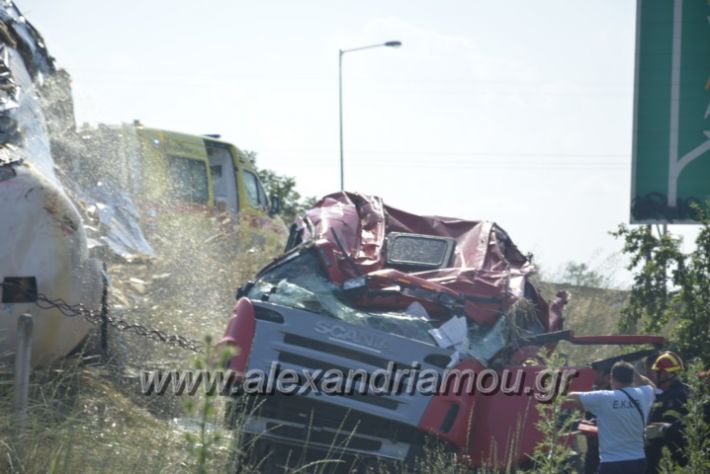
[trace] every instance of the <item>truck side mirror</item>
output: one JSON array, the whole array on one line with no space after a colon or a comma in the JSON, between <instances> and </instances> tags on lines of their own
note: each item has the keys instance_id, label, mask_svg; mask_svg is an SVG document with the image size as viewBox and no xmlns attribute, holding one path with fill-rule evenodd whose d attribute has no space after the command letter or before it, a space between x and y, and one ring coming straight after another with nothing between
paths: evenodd
<instances>
[{"instance_id":1,"label":"truck side mirror","mask_svg":"<svg viewBox=\"0 0 710 474\"><path fill-rule=\"evenodd\" d=\"M275 195L271 195L270 198L270 203L269 216L273 216L280 213L281 211L281 204L280 197L279 197Z\"/></svg>"}]
</instances>

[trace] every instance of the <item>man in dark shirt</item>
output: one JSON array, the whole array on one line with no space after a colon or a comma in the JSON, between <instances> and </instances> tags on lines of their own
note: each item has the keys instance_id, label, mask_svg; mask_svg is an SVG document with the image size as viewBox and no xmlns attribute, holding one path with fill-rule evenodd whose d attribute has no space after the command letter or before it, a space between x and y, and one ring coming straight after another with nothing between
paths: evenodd
<instances>
[{"instance_id":1,"label":"man in dark shirt","mask_svg":"<svg viewBox=\"0 0 710 474\"><path fill-rule=\"evenodd\" d=\"M651 368L656 375L657 386L661 391L656 397L656 401L653 405L646 433L647 443L646 447L647 473L654 474L658 472L660 460L662 456L664 447L669 449L673 461L682 467L687 462L683 450L686 444L682 429L682 417L687 414L686 404L689 394L689 387L680 380L680 375L684 370L682 359L677 354L667 351L660 354Z\"/></svg>"}]
</instances>

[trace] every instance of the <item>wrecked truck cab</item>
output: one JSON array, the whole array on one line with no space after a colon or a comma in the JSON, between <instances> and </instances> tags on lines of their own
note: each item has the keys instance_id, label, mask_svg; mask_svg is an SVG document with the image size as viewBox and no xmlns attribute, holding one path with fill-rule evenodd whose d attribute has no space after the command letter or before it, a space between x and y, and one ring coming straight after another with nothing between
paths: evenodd
<instances>
[{"instance_id":1,"label":"wrecked truck cab","mask_svg":"<svg viewBox=\"0 0 710 474\"><path fill-rule=\"evenodd\" d=\"M456 315L466 306L462 300L446 288L398 271L379 271L334 283L342 279L342 275L333 275L333 269L337 268L330 242L322 240L297 247L261 271L255 281L240 289L238 297L311 312L355 326L367 327L396 336L408 338L432 346L458 348L451 357L473 357L487 366L497 354L511 345L510 333L514 324L521 335L535 335L545 332L542 323L533 316L525 320L514 313L527 311L533 314L534 306L533 302L519 303L510 314L504 314L491 325ZM324 322L313 328L318 332L340 339L372 346L377 344L357 340L357 332L336 325L329 328Z\"/></svg>"},{"instance_id":2,"label":"wrecked truck cab","mask_svg":"<svg viewBox=\"0 0 710 474\"><path fill-rule=\"evenodd\" d=\"M534 268L501 228L492 223L431 216L417 216L385 205L380 198L338 192L322 199L292 226L286 253L260 271L254 280L239 290L237 303L221 344L236 348L228 367L246 380L254 373L270 374L290 370L297 374L296 389L286 394L271 390L259 397L258 408L245 410L242 430L262 454L278 465L297 459L345 458L355 463L371 460L413 463L430 436L474 466L524 464L540 438L536 428L537 414L531 392L495 392L484 395L470 386L465 390L452 389L448 375L466 371L498 377L506 370L523 372L529 382L544 370L536 356L541 347L553 348L559 340L605 343L605 339L576 338L563 327L562 311L567 299L563 292L548 304L528 279ZM364 373L372 378L343 384L328 393L311 390L316 381L307 375L317 373L324 379L333 371L342 374ZM580 370L570 386L575 390L589 390L595 377L592 368ZM394 383L382 391L372 383L382 372L393 374ZM443 383L426 392L418 383L426 375Z\"/></svg>"}]
</instances>

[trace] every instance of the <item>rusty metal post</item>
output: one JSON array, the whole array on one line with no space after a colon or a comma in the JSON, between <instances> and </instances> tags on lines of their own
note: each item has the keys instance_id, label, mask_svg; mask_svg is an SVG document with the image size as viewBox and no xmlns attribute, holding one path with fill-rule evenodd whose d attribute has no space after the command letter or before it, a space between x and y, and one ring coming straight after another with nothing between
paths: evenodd
<instances>
[{"instance_id":1,"label":"rusty metal post","mask_svg":"<svg viewBox=\"0 0 710 474\"><path fill-rule=\"evenodd\" d=\"M25 431L27 420L28 397L29 391L29 381L31 369L31 345L33 324L33 320L31 314L24 314L19 317L17 327L17 344L15 356L15 425L19 435L22 436Z\"/></svg>"}]
</instances>

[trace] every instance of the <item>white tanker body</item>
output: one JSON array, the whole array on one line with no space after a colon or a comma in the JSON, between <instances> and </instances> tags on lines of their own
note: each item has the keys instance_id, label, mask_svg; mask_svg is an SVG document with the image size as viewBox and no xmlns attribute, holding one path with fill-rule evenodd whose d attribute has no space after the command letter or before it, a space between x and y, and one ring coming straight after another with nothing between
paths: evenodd
<instances>
[{"instance_id":1,"label":"white tanker body","mask_svg":"<svg viewBox=\"0 0 710 474\"><path fill-rule=\"evenodd\" d=\"M39 34L21 15L13 3L7 2L0 6L0 128L0 284L0 358L11 361L16 346L18 317L25 312L33 315L32 365L42 365L65 355L77 346L88 334L91 324L82 317L68 318L55 308L42 309L34 303L38 293L54 300L61 300L71 305L81 303L91 310L100 310L103 281L100 262L90 257L82 218L55 173L42 95L57 72Z\"/></svg>"}]
</instances>

